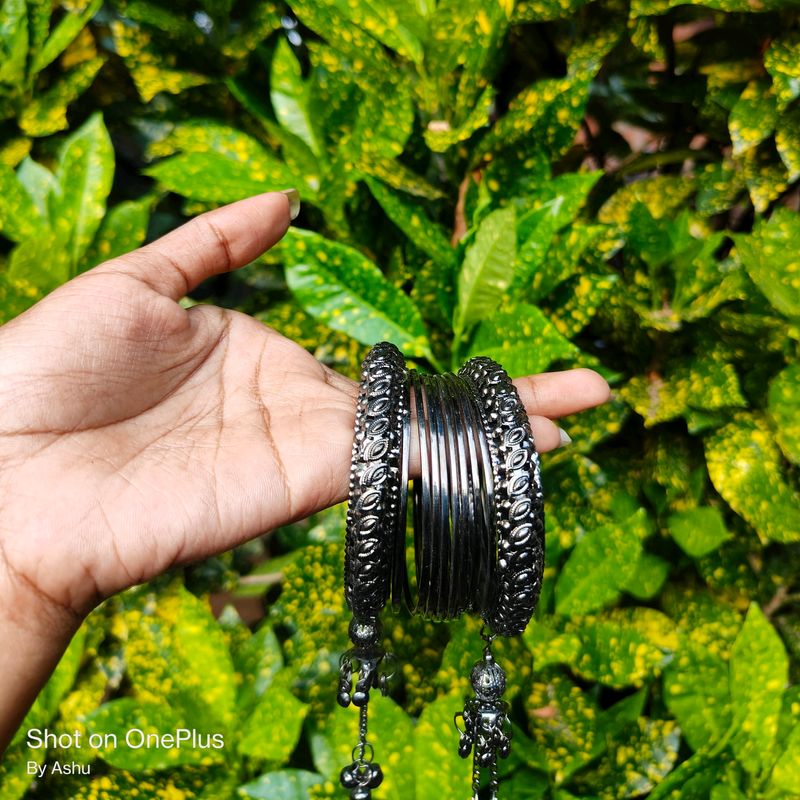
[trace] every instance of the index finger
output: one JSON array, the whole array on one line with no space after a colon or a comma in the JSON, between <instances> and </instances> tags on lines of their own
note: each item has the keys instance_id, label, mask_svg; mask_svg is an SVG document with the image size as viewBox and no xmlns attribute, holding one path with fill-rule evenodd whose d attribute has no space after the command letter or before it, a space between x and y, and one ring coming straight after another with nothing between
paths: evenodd
<instances>
[{"instance_id":1,"label":"index finger","mask_svg":"<svg viewBox=\"0 0 800 800\"><path fill-rule=\"evenodd\" d=\"M513 382L529 416L541 416L553 419L582 411L603 404L610 399L610 388L607 382L599 373L587 368L577 368L562 371L548 372L516 378Z\"/></svg>"}]
</instances>

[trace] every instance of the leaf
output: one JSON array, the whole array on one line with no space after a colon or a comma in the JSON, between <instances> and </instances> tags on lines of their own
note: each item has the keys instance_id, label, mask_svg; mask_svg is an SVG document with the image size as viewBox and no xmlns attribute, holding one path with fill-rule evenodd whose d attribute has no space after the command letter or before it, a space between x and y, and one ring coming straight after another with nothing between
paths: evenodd
<instances>
[{"instance_id":1,"label":"leaf","mask_svg":"<svg viewBox=\"0 0 800 800\"><path fill-rule=\"evenodd\" d=\"M490 116L494 106L495 89L491 85L486 87L467 117L462 123L453 127L446 121L430 121L424 133L425 142L434 153L444 153L457 143L468 140L476 131L490 123Z\"/></svg>"},{"instance_id":2,"label":"leaf","mask_svg":"<svg viewBox=\"0 0 800 800\"><path fill-rule=\"evenodd\" d=\"M702 356L684 361L675 360L668 373L662 376L656 373L634 376L620 391L620 396L634 408L644 419L645 427L650 427L686 414L689 407L710 410L732 406L746 406L746 401L741 392L737 373L732 365Z\"/></svg>"},{"instance_id":3,"label":"leaf","mask_svg":"<svg viewBox=\"0 0 800 800\"><path fill-rule=\"evenodd\" d=\"M50 196L60 194L60 189L54 175L49 169L28 157L22 160L17 171L17 179L34 202L39 218L48 225L52 225L52 219L50 213Z\"/></svg>"},{"instance_id":4,"label":"leaf","mask_svg":"<svg viewBox=\"0 0 800 800\"><path fill-rule=\"evenodd\" d=\"M514 209L508 208L492 211L481 223L471 244L466 251L458 278L458 297L453 326L456 339L469 327L487 317L496 309L513 278L513 265L515 258L515 246Z\"/></svg>"},{"instance_id":5,"label":"leaf","mask_svg":"<svg viewBox=\"0 0 800 800\"><path fill-rule=\"evenodd\" d=\"M450 244L443 228L431 220L422 208L387 188L379 182L367 177L366 182L372 194L391 221L418 247L423 250L438 264L449 268L455 260L455 250Z\"/></svg>"},{"instance_id":6,"label":"leaf","mask_svg":"<svg viewBox=\"0 0 800 800\"><path fill-rule=\"evenodd\" d=\"M772 771L770 781L770 787L781 789L794 794L800 793L800 721L794 726Z\"/></svg>"},{"instance_id":7,"label":"leaf","mask_svg":"<svg viewBox=\"0 0 800 800\"><path fill-rule=\"evenodd\" d=\"M664 672L664 694L666 705L677 721L688 744L696 751L708 744L717 742L726 733L731 721L731 704L728 687L728 643L705 632L699 635L692 631L682 631L680 646L675 658Z\"/></svg>"},{"instance_id":8,"label":"leaf","mask_svg":"<svg viewBox=\"0 0 800 800\"><path fill-rule=\"evenodd\" d=\"M556 784L561 784L574 772L593 758L605 748L603 734L598 725L600 709L593 697L556 670L550 669L532 682L530 693L525 702L532 737L545 751L548 768Z\"/></svg>"},{"instance_id":9,"label":"leaf","mask_svg":"<svg viewBox=\"0 0 800 800\"><path fill-rule=\"evenodd\" d=\"M87 716L85 720L88 735L106 736L107 746L99 749L98 753L102 759L113 766L137 772L145 770L171 768L186 764L205 764L224 761L224 737L216 740L212 738L217 731L201 730L194 739L184 720L169 704L154 702L144 702L138 699L126 697L106 702ZM153 735L169 739L158 738L158 744L146 738ZM179 743L177 738L179 730L183 738Z\"/></svg>"},{"instance_id":10,"label":"leaf","mask_svg":"<svg viewBox=\"0 0 800 800\"><path fill-rule=\"evenodd\" d=\"M207 603L191 594L180 583L174 583L157 596L143 592L119 619L127 668L127 674L139 702L167 703L187 721L187 725L225 734L234 721L236 688L232 661L222 630L213 617Z\"/></svg>"},{"instance_id":11,"label":"leaf","mask_svg":"<svg viewBox=\"0 0 800 800\"><path fill-rule=\"evenodd\" d=\"M161 91L176 94L188 88L199 86L208 83L210 79L200 73L176 68L175 54L170 52L164 53L153 46L151 35L139 26L113 19L109 25L117 52L125 62L142 100L147 103Z\"/></svg>"},{"instance_id":12,"label":"leaf","mask_svg":"<svg viewBox=\"0 0 800 800\"><path fill-rule=\"evenodd\" d=\"M617 190L602 206L597 215L598 221L607 224L616 224L625 227L630 219L630 215L637 203L644 204L653 218L658 219L678 213L684 206L684 202L694 189L694 184L691 178L682 176L666 175L634 181Z\"/></svg>"},{"instance_id":13,"label":"leaf","mask_svg":"<svg viewBox=\"0 0 800 800\"><path fill-rule=\"evenodd\" d=\"M154 197L146 195L140 199L122 202L113 207L105 216L92 243L82 259L80 271L84 271L102 262L133 251L144 243L150 218L150 212Z\"/></svg>"},{"instance_id":14,"label":"leaf","mask_svg":"<svg viewBox=\"0 0 800 800\"><path fill-rule=\"evenodd\" d=\"M571 17L583 6L589 1L587 0L519 0L515 6L514 15L514 21L518 23L523 22L536 22L547 21Z\"/></svg>"},{"instance_id":15,"label":"leaf","mask_svg":"<svg viewBox=\"0 0 800 800\"><path fill-rule=\"evenodd\" d=\"M378 796L386 800L404 800L421 796L415 792L416 783L414 767L417 763L414 747L415 738L417 733L408 714L390 698L380 697L370 702L368 737L375 750L376 760L383 767L384 777ZM315 721L311 730L310 745L315 767L327 779L338 784L341 769L353 761L353 747L358 741L359 710L352 705L345 709L335 707L333 711ZM454 726L452 730L456 743L458 739Z\"/></svg>"},{"instance_id":16,"label":"leaf","mask_svg":"<svg viewBox=\"0 0 800 800\"><path fill-rule=\"evenodd\" d=\"M773 133L778 117L775 98L772 94L767 83L752 80L745 88L730 113L729 126L734 155L739 155L761 143Z\"/></svg>"},{"instance_id":17,"label":"leaf","mask_svg":"<svg viewBox=\"0 0 800 800\"><path fill-rule=\"evenodd\" d=\"M47 230L40 234L24 241L11 252L7 269L3 277L9 289L16 293L19 307L16 311L20 313L57 287L72 278L72 266L62 238L51 231Z\"/></svg>"},{"instance_id":18,"label":"leaf","mask_svg":"<svg viewBox=\"0 0 800 800\"><path fill-rule=\"evenodd\" d=\"M143 172L156 179L167 189L197 200L225 203L232 202L254 194L291 187L296 181L286 165L246 134L223 126L216 126L210 131L197 130L201 123L192 123L176 128L174 140L185 152L146 168ZM190 139L196 131L197 139Z\"/></svg>"},{"instance_id":19,"label":"leaf","mask_svg":"<svg viewBox=\"0 0 800 800\"><path fill-rule=\"evenodd\" d=\"M322 775L304 770L296 769L288 769L280 771L269 772L238 788L238 796L252 798L259 800L306 800L310 788L320 784L325 780Z\"/></svg>"},{"instance_id":20,"label":"leaf","mask_svg":"<svg viewBox=\"0 0 800 800\"><path fill-rule=\"evenodd\" d=\"M19 242L34 235L41 229L43 222L41 213L13 170L5 165L0 165L0 232L12 241Z\"/></svg>"},{"instance_id":21,"label":"leaf","mask_svg":"<svg viewBox=\"0 0 800 800\"><path fill-rule=\"evenodd\" d=\"M42 47L36 54L31 63L30 69L33 74L38 73L47 66L65 50L99 9L102 4L102 0L92 0L83 8L69 9L49 36Z\"/></svg>"},{"instance_id":22,"label":"leaf","mask_svg":"<svg viewBox=\"0 0 800 800\"><path fill-rule=\"evenodd\" d=\"M796 214L785 208L777 208L768 221L758 220L751 235L738 234L734 236L737 252L753 281L777 310L790 317L800 317L800 219Z\"/></svg>"},{"instance_id":23,"label":"leaf","mask_svg":"<svg viewBox=\"0 0 800 800\"><path fill-rule=\"evenodd\" d=\"M800 178L800 109L794 108L782 114L777 125L775 140L777 149L787 171L789 181L793 182Z\"/></svg>"},{"instance_id":24,"label":"leaf","mask_svg":"<svg viewBox=\"0 0 800 800\"><path fill-rule=\"evenodd\" d=\"M772 78L773 90L776 96L778 111L783 112L791 102L800 96L800 37L794 33L786 37L780 37L773 40L764 55L764 65Z\"/></svg>"},{"instance_id":25,"label":"leaf","mask_svg":"<svg viewBox=\"0 0 800 800\"><path fill-rule=\"evenodd\" d=\"M23 83L25 78L27 54L29 41L28 24L25 0L6 0L0 7L0 53L2 57L0 61L0 83L5 83L13 85Z\"/></svg>"},{"instance_id":26,"label":"leaf","mask_svg":"<svg viewBox=\"0 0 800 800\"><path fill-rule=\"evenodd\" d=\"M641 551L641 541L647 530L643 526L645 511L641 509L622 524L614 522L585 534L578 542L560 573L555 589L556 613L570 615L583 614L602 607L618 598L625 584L634 574Z\"/></svg>"},{"instance_id":27,"label":"leaf","mask_svg":"<svg viewBox=\"0 0 800 800\"><path fill-rule=\"evenodd\" d=\"M575 277L562 284L547 302L554 325L565 337L575 337L586 327L595 315L605 304L609 295L618 284L618 276L614 274L601 274L587 273Z\"/></svg>"},{"instance_id":28,"label":"leaf","mask_svg":"<svg viewBox=\"0 0 800 800\"><path fill-rule=\"evenodd\" d=\"M276 764L285 764L299 740L303 723L309 707L295 697L290 688L293 677L292 671L286 669L277 674L268 689L258 700L252 712L241 724L238 748L239 752L254 759L261 759Z\"/></svg>"},{"instance_id":29,"label":"leaf","mask_svg":"<svg viewBox=\"0 0 800 800\"><path fill-rule=\"evenodd\" d=\"M688 509L673 515L667 520L670 533L675 541L687 555L694 557L701 557L715 550L725 541L731 538L721 514L715 507L704 507Z\"/></svg>"},{"instance_id":30,"label":"leaf","mask_svg":"<svg viewBox=\"0 0 800 800\"><path fill-rule=\"evenodd\" d=\"M18 800L24 796L28 788L34 779L35 774L29 772L31 762L39 766L48 754L42 750L32 750L21 742L17 745L8 747L4 753L3 759L0 763L0 795L5 800Z\"/></svg>"},{"instance_id":31,"label":"leaf","mask_svg":"<svg viewBox=\"0 0 800 800\"><path fill-rule=\"evenodd\" d=\"M791 542L800 540L800 504L796 493L782 476L780 454L772 432L760 416L741 413L735 416L733 421L710 434L704 440L709 475L715 488L733 510L753 526L763 541Z\"/></svg>"},{"instance_id":32,"label":"leaf","mask_svg":"<svg viewBox=\"0 0 800 800\"><path fill-rule=\"evenodd\" d=\"M312 118L309 113L308 102L308 86L303 82L301 67L287 40L282 37L276 46L271 64L270 81L270 98L275 115L282 126L297 136L318 156L322 153L321 143L317 139Z\"/></svg>"},{"instance_id":33,"label":"leaf","mask_svg":"<svg viewBox=\"0 0 800 800\"><path fill-rule=\"evenodd\" d=\"M738 167L742 171L754 209L760 214L765 213L771 204L787 190L789 182L786 169L781 161L774 158L768 147L750 149L737 159Z\"/></svg>"},{"instance_id":34,"label":"leaf","mask_svg":"<svg viewBox=\"0 0 800 800\"><path fill-rule=\"evenodd\" d=\"M537 307L524 303L505 305L478 325L470 345L468 356L485 355L501 363L512 378L543 372L555 361L576 356L579 352L578 348L562 335L550 321Z\"/></svg>"},{"instance_id":35,"label":"leaf","mask_svg":"<svg viewBox=\"0 0 800 800\"><path fill-rule=\"evenodd\" d=\"M270 687L283 665L283 656L280 644L271 626L263 623L256 632L247 636L241 644L231 648L236 670L242 677L237 693L237 708L243 712L249 712Z\"/></svg>"},{"instance_id":36,"label":"leaf","mask_svg":"<svg viewBox=\"0 0 800 800\"><path fill-rule=\"evenodd\" d=\"M326 239L318 234L291 228L281 243L288 285L302 307L334 329L341 330L359 341L370 345L382 340L391 341L408 356L430 357L430 347L424 325L417 309L407 295L386 280L376 265L355 249Z\"/></svg>"},{"instance_id":37,"label":"leaf","mask_svg":"<svg viewBox=\"0 0 800 800\"><path fill-rule=\"evenodd\" d=\"M287 663L297 668L301 675L312 680L320 674L329 675L338 663L340 653L348 648L346 612L342 579L343 540L321 545L310 545L303 548L296 559L285 568L281 595L270 610L270 618L287 628L290 634L283 647Z\"/></svg>"},{"instance_id":38,"label":"leaf","mask_svg":"<svg viewBox=\"0 0 800 800\"><path fill-rule=\"evenodd\" d=\"M414 746L413 769L416 778L417 800L440 800L444 797L458 797L469 784L471 774L470 761L458 756L458 735L453 720L454 714L463 709L464 699L460 692L452 692L438 697L424 709L415 728L413 738Z\"/></svg>"},{"instance_id":39,"label":"leaf","mask_svg":"<svg viewBox=\"0 0 800 800\"><path fill-rule=\"evenodd\" d=\"M107 197L110 191L114 173L114 150L101 115L97 112L79 129L65 141L59 153L55 176L61 191L59 196L52 201L51 210L55 228L64 238L69 259L74 271L91 242L105 214Z\"/></svg>"},{"instance_id":40,"label":"leaf","mask_svg":"<svg viewBox=\"0 0 800 800\"><path fill-rule=\"evenodd\" d=\"M776 736L783 692L788 680L788 657L780 638L757 604L751 603L745 622L732 648L730 667L730 690L737 730L733 740L733 748L741 765L751 773L759 773L772 764Z\"/></svg>"},{"instance_id":41,"label":"leaf","mask_svg":"<svg viewBox=\"0 0 800 800\"><path fill-rule=\"evenodd\" d=\"M91 85L96 75L105 62L105 57L97 57L83 62L67 73L46 91L27 104L18 118L19 127L30 136L40 137L48 135L68 127L67 108L75 100Z\"/></svg>"},{"instance_id":42,"label":"leaf","mask_svg":"<svg viewBox=\"0 0 800 800\"><path fill-rule=\"evenodd\" d=\"M774 423L776 432L776 439L784 454L789 460L796 464L800 464L800 390L800 364L790 364L779 373L770 383L768 397L768 412Z\"/></svg>"},{"instance_id":43,"label":"leaf","mask_svg":"<svg viewBox=\"0 0 800 800\"><path fill-rule=\"evenodd\" d=\"M605 613L567 621L562 633L547 637L525 634L534 657L534 663L544 666L549 663L564 663L578 676L616 688L623 688L628 686L641 687L649 677L660 674L661 670L671 662L679 643L673 623L661 612L643 607L614 609Z\"/></svg>"},{"instance_id":44,"label":"leaf","mask_svg":"<svg viewBox=\"0 0 800 800\"><path fill-rule=\"evenodd\" d=\"M624 582L622 589L627 593L641 600L651 600L659 594L668 576L670 569L670 563L650 553L644 552L637 561L632 575Z\"/></svg>"}]
</instances>

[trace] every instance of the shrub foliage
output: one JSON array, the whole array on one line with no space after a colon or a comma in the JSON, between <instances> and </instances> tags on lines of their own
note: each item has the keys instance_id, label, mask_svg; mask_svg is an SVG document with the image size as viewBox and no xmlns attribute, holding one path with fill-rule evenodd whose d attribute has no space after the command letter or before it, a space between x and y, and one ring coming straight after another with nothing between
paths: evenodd
<instances>
[{"instance_id":1,"label":"shrub foliage","mask_svg":"<svg viewBox=\"0 0 800 800\"><path fill-rule=\"evenodd\" d=\"M563 423L574 445L543 458L548 522L547 570L540 610L525 635L497 647L509 671L514 753L504 766L504 796L514 798L800 798L800 550L800 363L800 24L791 0L385 0L289 0L288 4L243 0L114 0L3 0L0 26L0 321L9 320L68 278L165 231L190 214L261 191L297 186L304 212L279 247L240 272L213 280L183 303L216 302L251 313L352 376L368 345L389 338L423 369L449 369L473 353L494 356L514 375L577 366L600 370L615 388L613 401ZM292 798L340 796L335 779L355 740L356 718L334 704L338 654L347 644L341 580L343 516L339 506L235 551L113 598L90 616L39 698L0 768L0 793L5 799L63 797ZM389 614L386 634L402 663L402 682L390 699L376 701L371 733L388 775L377 797L399 800L465 796L468 769L445 734L467 688L466 675L479 650L474 619L444 625ZM30 751L24 730L46 726L57 732L195 729L223 733L226 747ZM92 763L92 775L32 782L25 764L46 758ZM206 597L224 590L231 603L215 618ZM246 625L235 609L263 608L259 623Z\"/></svg>"}]
</instances>

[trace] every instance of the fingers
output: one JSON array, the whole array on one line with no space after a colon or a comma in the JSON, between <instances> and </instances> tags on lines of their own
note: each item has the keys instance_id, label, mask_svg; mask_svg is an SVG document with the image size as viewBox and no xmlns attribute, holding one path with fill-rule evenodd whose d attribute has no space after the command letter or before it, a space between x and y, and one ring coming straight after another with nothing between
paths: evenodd
<instances>
[{"instance_id":1,"label":"fingers","mask_svg":"<svg viewBox=\"0 0 800 800\"><path fill-rule=\"evenodd\" d=\"M545 417L556 418L579 412L606 403L610 397L610 388L603 377L591 369L580 368L556 372L552 372L518 378L513 381L530 417L538 415Z\"/></svg>"},{"instance_id":2,"label":"fingers","mask_svg":"<svg viewBox=\"0 0 800 800\"><path fill-rule=\"evenodd\" d=\"M290 199L283 192L270 192L251 197L201 214L180 227L138 250L113 260L99 267L132 275L147 284L160 293L177 301L207 278L244 266L276 243L285 233L291 221Z\"/></svg>"}]
</instances>

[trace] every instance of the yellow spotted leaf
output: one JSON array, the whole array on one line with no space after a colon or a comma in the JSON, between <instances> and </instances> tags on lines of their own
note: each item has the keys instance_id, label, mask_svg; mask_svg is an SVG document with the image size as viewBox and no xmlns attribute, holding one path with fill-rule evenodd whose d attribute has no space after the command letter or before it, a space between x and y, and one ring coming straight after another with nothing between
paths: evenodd
<instances>
[{"instance_id":1,"label":"yellow spotted leaf","mask_svg":"<svg viewBox=\"0 0 800 800\"><path fill-rule=\"evenodd\" d=\"M772 431L760 415L740 413L729 423L706 437L704 441L709 474L715 488L733 510L753 526L763 541L791 542L800 540L800 498L783 477L779 450Z\"/></svg>"},{"instance_id":2,"label":"yellow spotted leaf","mask_svg":"<svg viewBox=\"0 0 800 800\"><path fill-rule=\"evenodd\" d=\"M730 692L734 707L734 719L737 729L733 739L733 748L741 765L749 772L758 774L773 763L782 696L788 680L788 659L782 640L756 603L752 603L742 628L731 649L730 676Z\"/></svg>"}]
</instances>

